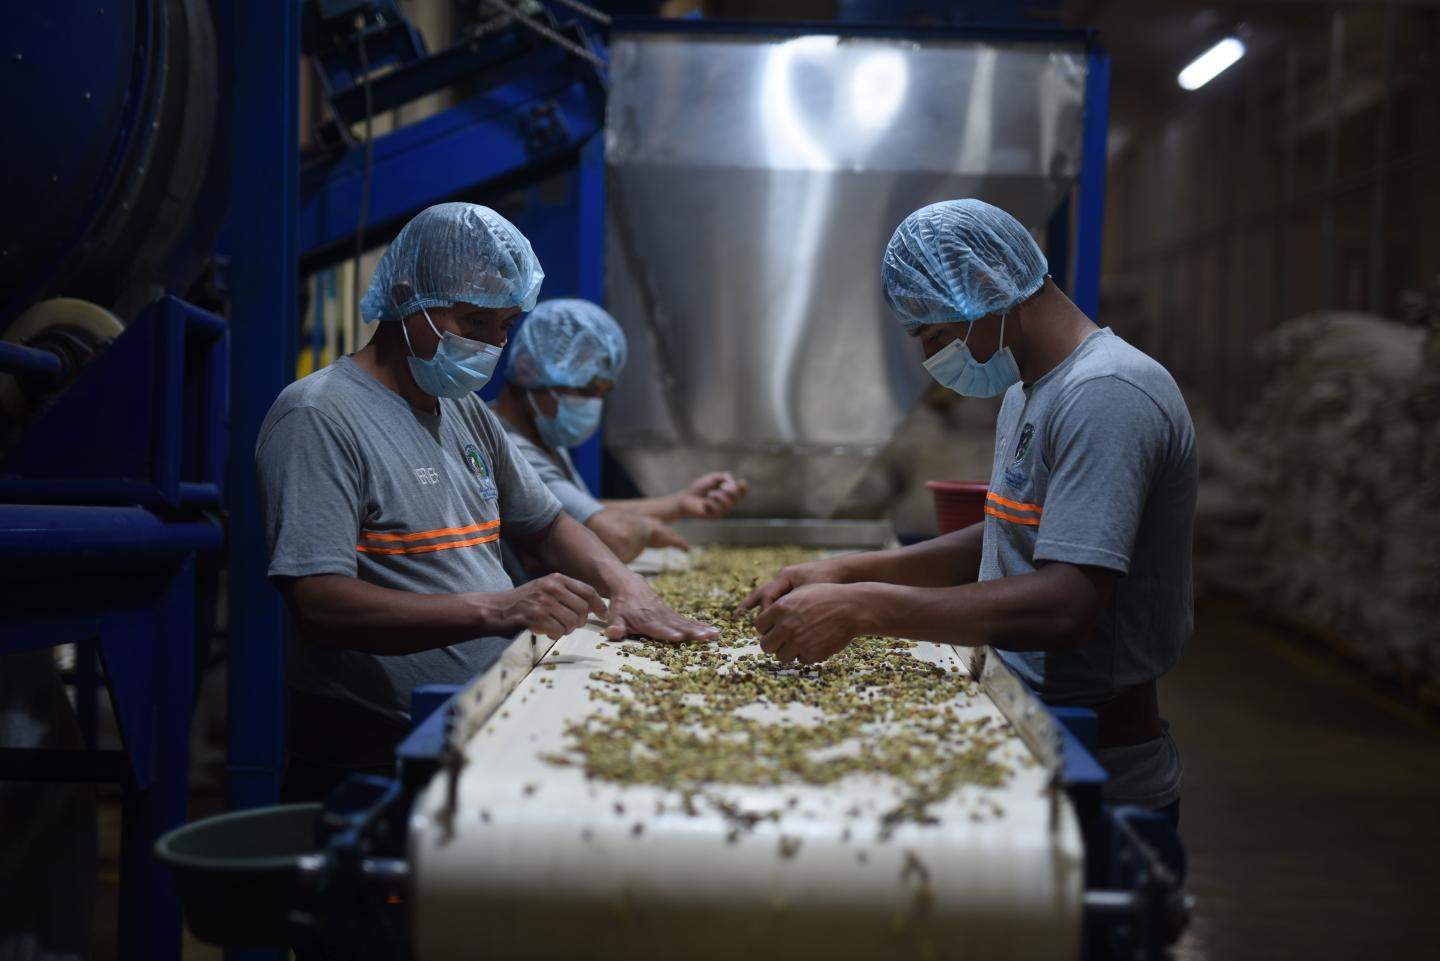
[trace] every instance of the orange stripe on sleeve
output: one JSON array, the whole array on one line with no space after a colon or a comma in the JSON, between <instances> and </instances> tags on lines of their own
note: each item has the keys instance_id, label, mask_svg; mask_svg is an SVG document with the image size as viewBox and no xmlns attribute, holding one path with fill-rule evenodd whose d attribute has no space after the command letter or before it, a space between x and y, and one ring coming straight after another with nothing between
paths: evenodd
<instances>
[{"instance_id":1,"label":"orange stripe on sleeve","mask_svg":"<svg viewBox=\"0 0 1440 961\"><path fill-rule=\"evenodd\" d=\"M1041 522L1039 518L1033 517L1023 517L1010 514L987 505L984 510L986 514L1020 525L1038 527Z\"/></svg>"},{"instance_id":2,"label":"orange stripe on sleeve","mask_svg":"<svg viewBox=\"0 0 1440 961\"><path fill-rule=\"evenodd\" d=\"M395 547L377 547L360 544L356 546L356 550L363 553L391 555L402 554L418 554L471 546L496 541L501 535L497 532L466 540L454 541L436 544L418 545Z\"/></svg>"},{"instance_id":3,"label":"orange stripe on sleeve","mask_svg":"<svg viewBox=\"0 0 1440 961\"><path fill-rule=\"evenodd\" d=\"M491 530L499 527L501 522L498 518L494 520L464 527L446 528L407 534L392 534L361 531L361 537L368 540L386 542L396 541L405 542L428 539L445 536L455 536L483 531Z\"/></svg>"},{"instance_id":4,"label":"orange stripe on sleeve","mask_svg":"<svg viewBox=\"0 0 1440 961\"><path fill-rule=\"evenodd\" d=\"M1037 504L1025 503L1010 500L999 495L992 491L987 493L987 500L992 500L997 503L1015 510L1038 513L1043 513L1043 507Z\"/></svg>"}]
</instances>

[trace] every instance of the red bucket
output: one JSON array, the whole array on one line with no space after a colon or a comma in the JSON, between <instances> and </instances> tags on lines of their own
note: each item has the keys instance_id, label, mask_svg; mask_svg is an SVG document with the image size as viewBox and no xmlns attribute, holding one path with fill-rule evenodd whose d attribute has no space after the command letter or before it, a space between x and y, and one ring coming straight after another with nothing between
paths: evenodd
<instances>
[{"instance_id":1,"label":"red bucket","mask_svg":"<svg viewBox=\"0 0 1440 961\"><path fill-rule=\"evenodd\" d=\"M952 481L936 480L925 483L933 493L939 532L945 534L979 523L984 519L984 509L989 482L979 481Z\"/></svg>"}]
</instances>

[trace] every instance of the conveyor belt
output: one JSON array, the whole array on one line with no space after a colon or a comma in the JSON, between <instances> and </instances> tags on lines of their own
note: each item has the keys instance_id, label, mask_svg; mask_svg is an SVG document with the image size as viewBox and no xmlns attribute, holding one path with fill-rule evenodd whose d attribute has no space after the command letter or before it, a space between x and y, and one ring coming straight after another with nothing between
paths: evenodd
<instances>
[{"instance_id":1,"label":"conveyor belt","mask_svg":"<svg viewBox=\"0 0 1440 961\"><path fill-rule=\"evenodd\" d=\"M1065 793L1052 787L1053 763L1038 761L1013 729L997 753L1015 768L1004 788L965 787L932 809L936 824L902 823L886 833L880 817L902 797L900 783L879 775L851 775L831 786L708 787L687 811L680 794L653 786L589 782L579 768L548 764L541 756L566 752L565 725L593 712L591 673L658 667L623 653L592 625L554 643L524 635L503 661L459 696L453 734L464 766L438 775L416 801L410 835L415 953L419 961L471 958L731 959L748 954L798 961L807 958L1073 958L1078 955L1083 843ZM952 701L961 720L986 717L998 727L1007 721L991 696ZM965 668L969 660L954 648L922 643L911 653L935 664ZM1016 684L998 695L1015 718ZM737 814L771 815L747 826ZM782 707L757 707L778 717Z\"/></svg>"}]
</instances>

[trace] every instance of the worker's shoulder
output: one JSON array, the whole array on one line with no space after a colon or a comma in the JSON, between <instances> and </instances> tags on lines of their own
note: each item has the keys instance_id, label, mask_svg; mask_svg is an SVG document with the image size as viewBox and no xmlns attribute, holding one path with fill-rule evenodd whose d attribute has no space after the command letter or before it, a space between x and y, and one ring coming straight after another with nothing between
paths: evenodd
<instances>
[{"instance_id":1,"label":"worker's shoulder","mask_svg":"<svg viewBox=\"0 0 1440 961\"><path fill-rule=\"evenodd\" d=\"M541 478L547 482L557 478L564 479L562 467L554 461L548 452L525 435L511 423L492 409L490 413L502 430L513 449L540 474Z\"/></svg>"},{"instance_id":2,"label":"worker's shoulder","mask_svg":"<svg viewBox=\"0 0 1440 961\"><path fill-rule=\"evenodd\" d=\"M540 448L511 423L492 409L490 409L490 413L512 446L528 459L533 460L535 455L543 453Z\"/></svg>"},{"instance_id":3,"label":"worker's shoulder","mask_svg":"<svg viewBox=\"0 0 1440 961\"><path fill-rule=\"evenodd\" d=\"M343 366L349 360L343 359L312 373L286 386L276 398L267 415L262 431L262 437L283 420L295 418L322 419L338 425L348 424L350 416L358 404L364 403L365 385Z\"/></svg>"},{"instance_id":4,"label":"worker's shoulder","mask_svg":"<svg viewBox=\"0 0 1440 961\"><path fill-rule=\"evenodd\" d=\"M341 357L334 362L287 385L277 397L274 406L282 408L307 406L313 407L340 406L367 392L367 386L364 381L368 376L348 357ZM374 387L384 390L375 382Z\"/></svg>"},{"instance_id":5,"label":"worker's shoulder","mask_svg":"<svg viewBox=\"0 0 1440 961\"><path fill-rule=\"evenodd\" d=\"M464 424L470 433L479 442L487 446L492 446L505 443L508 429L504 422L476 392L460 398L442 398L440 402L443 415Z\"/></svg>"},{"instance_id":6,"label":"worker's shoulder","mask_svg":"<svg viewBox=\"0 0 1440 961\"><path fill-rule=\"evenodd\" d=\"M1073 392L1097 389L1105 385L1123 384L1146 396L1159 407L1171 413L1177 407L1184 410L1184 402L1177 384L1163 365L1106 328L1095 334L1082 346L1080 355L1063 373L1057 393L1070 396Z\"/></svg>"}]
</instances>

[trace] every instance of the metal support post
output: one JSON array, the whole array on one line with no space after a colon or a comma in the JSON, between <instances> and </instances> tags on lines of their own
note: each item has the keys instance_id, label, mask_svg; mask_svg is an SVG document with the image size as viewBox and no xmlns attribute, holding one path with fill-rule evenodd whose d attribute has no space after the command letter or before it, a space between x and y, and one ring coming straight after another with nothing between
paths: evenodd
<instances>
[{"instance_id":1,"label":"metal support post","mask_svg":"<svg viewBox=\"0 0 1440 961\"><path fill-rule=\"evenodd\" d=\"M1108 118L1110 97L1110 58L1103 48L1092 42L1087 55L1087 77L1084 95L1084 124L1075 249L1072 300L1090 318L1099 322L1099 288L1101 272Z\"/></svg>"},{"instance_id":2,"label":"metal support post","mask_svg":"<svg viewBox=\"0 0 1440 961\"><path fill-rule=\"evenodd\" d=\"M180 565L153 605L113 619L124 624L102 642L102 648L133 664L140 646L151 651L141 666L151 670L154 762L149 784L132 784L125 794L121 832L118 938L123 957L155 959L180 958L182 941L181 914L171 871L152 855L158 837L185 821L191 712L194 678L193 644L168 642L173 638L184 638L194 631L195 560L189 557Z\"/></svg>"},{"instance_id":3,"label":"metal support post","mask_svg":"<svg viewBox=\"0 0 1440 961\"><path fill-rule=\"evenodd\" d=\"M293 378L298 309L298 241L300 10L297 0L286 0L263 16L237 3L233 25L235 55L229 79L234 92L230 355L232 360L229 461L229 539L230 629L228 690L227 803L232 809L275 803L279 793L285 723L283 678L286 620L281 599L266 579L267 552L254 467L254 451L261 424L276 396Z\"/></svg>"}]
</instances>

